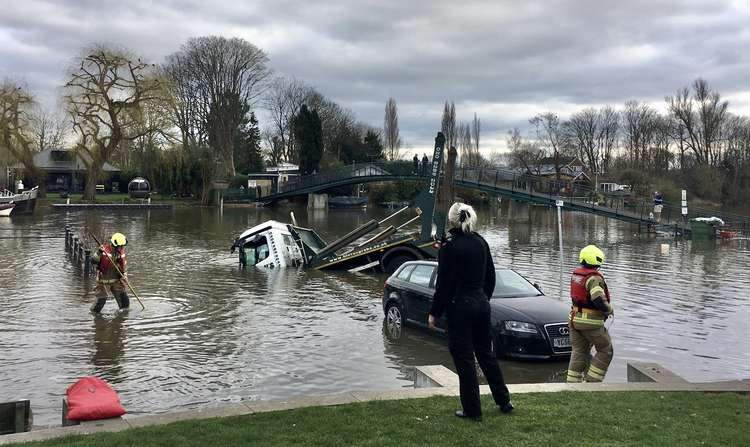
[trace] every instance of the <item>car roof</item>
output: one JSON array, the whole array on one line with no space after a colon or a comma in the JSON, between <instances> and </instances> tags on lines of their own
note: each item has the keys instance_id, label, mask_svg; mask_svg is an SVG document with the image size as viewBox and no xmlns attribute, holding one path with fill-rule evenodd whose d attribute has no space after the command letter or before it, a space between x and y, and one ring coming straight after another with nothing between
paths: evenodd
<instances>
[{"instance_id":1,"label":"car roof","mask_svg":"<svg viewBox=\"0 0 750 447\"><path fill-rule=\"evenodd\" d=\"M437 266L439 262L430 260L418 260L416 261L408 261L402 264L395 272L399 272L408 266L413 265L424 265ZM495 270L502 271L515 271L508 267L496 267Z\"/></svg>"}]
</instances>

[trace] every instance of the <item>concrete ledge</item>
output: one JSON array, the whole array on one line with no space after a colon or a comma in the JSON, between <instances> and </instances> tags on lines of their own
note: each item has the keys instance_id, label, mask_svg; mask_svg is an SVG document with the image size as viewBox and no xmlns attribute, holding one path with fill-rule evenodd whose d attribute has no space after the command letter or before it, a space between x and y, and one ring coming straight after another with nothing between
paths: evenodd
<instances>
[{"instance_id":1,"label":"concrete ledge","mask_svg":"<svg viewBox=\"0 0 750 447\"><path fill-rule=\"evenodd\" d=\"M685 379L671 371L656 363L634 362L628 362L627 367L627 378L628 382L646 382L669 383L688 383Z\"/></svg>"},{"instance_id":2,"label":"concrete ledge","mask_svg":"<svg viewBox=\"0 0 750 447\"><path fill-rule=\"evenodd\" d=\"M245 403L233 403L219 406L183 411L166 413L148 416L128 417L126 419L129 426L133 428L168 424L181 421L190 420L237 416L252 414L253 412Z\"/></svg>"},{"instance_id":3,"label":"concrete ledge","mask_svg":"<svg viewBox=\"0 0 750 447\"><path fill-rule=\"evenodd\" d=\"M69 427L60 427L0 436L0 445L13 443L43 440L66 436L105 432L115 432L132 428L159 425L188 420L247 415L262 412L280 411L308 407L338 405L356 402L425 398L435 396L459 396L458 386L445 386L428 388L407 388L383 391L357 391L335 394L315 396L303 396L292 399L269 401L247 401L202 409L167 413L158 415L130 417L88 422ZM706 383L690 383L686 382L664 383L651 382L643 383L571 383L521 384L508 385L511 394L558 392L616 392L637 391L670 392L682 391L697 392L750 394L750 380ZM489 386L485 385L480 387L481 394L490 394Z\"/></svg>"},{"instance_id":4,"label":"concrete ledge","mask_svg":"<svg viewBox=\"0 0 750 447\"><path fill-rule=\"evenodd\" d=\"M80 204L52 204L53 209L169 209L173 208L173 204L154 203L150 204L146 203L140 204L121 204L113 203L109 204L105 203L84 203Z\"/></svg>"},{"instance_id":5,"label":"concrete ledge","mask_svg":"<svg viewBox=\"0 0 750 447\"><path fill-rule=\"evenodd\" d=\"M444 387L455 387L459 386L458 375L443 365L427 365L425 366L419 366L415 367L414 387L417 388Z\"/></svg>"}]
</instances>

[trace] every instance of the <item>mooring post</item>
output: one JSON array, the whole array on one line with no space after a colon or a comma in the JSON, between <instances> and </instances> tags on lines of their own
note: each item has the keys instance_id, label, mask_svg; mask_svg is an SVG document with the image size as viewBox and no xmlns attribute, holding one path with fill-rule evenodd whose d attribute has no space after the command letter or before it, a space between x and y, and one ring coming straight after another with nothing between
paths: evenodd
<instances>
[{"instance_id":1,"label":"mooring post","mask_svg":"<svg viewBox=\"0 0 750 447\"><path fill-rule=\"evenodd\" d=\"M78 248L79 240L77 235L74 235L73 238L72 251L71 255L72 254L74 260L76 259L78 252Z\"/></svg>"},{"instance_id":2,"label":"mooring post","mask_svg":"<svg viewBox=\"0 0 750 447\"><path fill-rule=\"evenodd\" d=\"M90 274L91 270L91 251L90 249L86 249L85 251L84 249L84 275L87 276Z\"/></svg>"}]
</instances>

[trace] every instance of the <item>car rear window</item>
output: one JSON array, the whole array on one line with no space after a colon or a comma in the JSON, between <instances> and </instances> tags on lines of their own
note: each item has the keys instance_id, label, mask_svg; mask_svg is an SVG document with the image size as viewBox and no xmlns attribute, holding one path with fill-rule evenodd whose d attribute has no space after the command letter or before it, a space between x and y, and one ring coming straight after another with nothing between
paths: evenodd
<instances>
[{"instance_id":1,"label":"car rear window","mask_svg":"<svg viewBox=\"0 0 750 447\"><path fill-rule=\"evenodd\" d=\"M414 270L411 275L409 279L410 282L416 285L427 287L429 286L432 275L434 271L434 267L429 265L418 265Z\"/></svg>"},{"instance_id":2,"label":"car rear window","mask_svg":"<svg viewBox=\"0 0 750 447\"><path fill-rule=\"evenodd\" d=\"M405 267L398 273L397 277L400 279L404 280L408 280L409 275L415 267L414 265L409 265Z\"/></svg>"},{"instance_id":3,"label":"car rear window","mask_svg":"<svg viewBox=\"0 0 750 447\"><path fill-rule=\"evenodd\" d=\"M506 298L515 297L534 296L543 295L538 290L523 277L517 273L511 270L496 270L496 283L492 298Z\"/></svg>"}]
</instances>

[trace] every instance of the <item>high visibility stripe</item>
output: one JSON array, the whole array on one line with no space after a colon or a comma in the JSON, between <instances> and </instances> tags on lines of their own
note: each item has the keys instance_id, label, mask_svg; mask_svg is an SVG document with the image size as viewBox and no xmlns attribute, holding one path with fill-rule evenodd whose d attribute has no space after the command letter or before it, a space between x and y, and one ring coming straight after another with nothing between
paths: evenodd
<instances>
[{"instance_id":1,"label":"high visibility stripe","mask_svg":"<svg viewBox=\"0 0 750 447\"><path fill-rule=\"evenodd\" d=\"M604 290L601 286L597 285L590 289L590 293L591 299L592 301L597 298L605 298L606 295Z\"/></svg>"},{"instance_id":2,"label":"high visibility stripe","mask_svg":"<svg viewBox=\"0 0 750 447\"><path fill-rule=\"evenodd\" d=\"M582 372L568 370L567 375L567 379L565 380L569 383L579 383L583 381L584 376Z\"/></svg>"},{"instance_id":3,"label":"high visibility stripe","mask_svg":"<svg viewBox=\"0 0 750 447\"><path fill-rule=\"evenodd\" d=\"M592 364L589 367L589 373L594 373L602 376L606 374L606 369L602 369L597 367Z\"/></svg>"}]
</instances>

